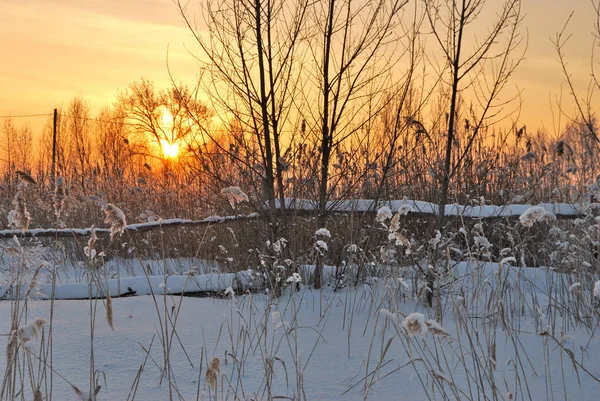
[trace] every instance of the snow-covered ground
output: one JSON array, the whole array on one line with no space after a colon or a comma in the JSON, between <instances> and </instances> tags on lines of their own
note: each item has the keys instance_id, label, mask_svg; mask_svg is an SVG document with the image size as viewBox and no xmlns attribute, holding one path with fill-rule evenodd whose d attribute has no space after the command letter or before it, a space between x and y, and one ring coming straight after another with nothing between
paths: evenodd
<instances>
[{"instance_id":1,"label":"snow-covered ground","mask_svg":"<svg viewBox=\"0 0 600 401\"><path fill-rule=\"evenodd\" d=\"M166 285L155 288L155 296L112 299L114 332L108 325L102 300L98 300L94 336L95 369L101 372L99 400L126 400L133 386L138 400L169 400L169 386L160 373L164 358L161 336L173 328L165 329L165 321L177 316L170 354L173 399L208 399L210 395L205 379L208 363L214 357L221 359L217 399L264 400L268 399L349 400L371 400L440 400L444 399L511 400L592 400L600 391L599 303L594 303L593 286L575 276L558 274L547 269L515 268L505 265L460 262L451 270L439 304L430 310L414 299L412 290L419 285L410 278L412 269L399 270L384 280L376 280L335 291L330 286L319 292L306 287L293 293L288 289L279 300L261 293L241 295L225 299L164 296L174 278L187 276L171 276ZM87 391L89 384L90 330L90 301L55 301L52 325L53 369L53 400L77 400L67 381ZM431 319L441 324L447 335L422 334L410 335L403 325L411 327L405 318L415 312L423 314L423 321ZM30 299L22 319L44 318L49 326L51 302ZM0 320L10 322L11 301L1 301ZM0 347L6 347L9 336L0 336ZM40 343L39 339L28 345L35 353ZM142 364L143 368L137 387L134 383ZM5 371L6 361L1 358L0 370ZM196 275L202 283L209 276Z\"/></svg>"}]
</instances>

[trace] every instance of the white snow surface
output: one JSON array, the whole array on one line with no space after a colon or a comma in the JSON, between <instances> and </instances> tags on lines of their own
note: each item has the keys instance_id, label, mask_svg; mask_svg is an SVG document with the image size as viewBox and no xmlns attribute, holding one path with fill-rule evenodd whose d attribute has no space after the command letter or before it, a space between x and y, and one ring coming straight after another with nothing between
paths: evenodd
<instances>
[{"instance_id":1,"label":"white snow surface","mask_svg":"<svg viewBox=\"0 0 600 401\"><path fill-rule=\"evenodd\" d=\"M367 362L371 372L380 362L381 350L390 339L390 346L369 391L369 401L424 401L428 399L418 376L431 380L429 368L410 356L393 328L396 312L404 320L415 318L423 327L422 335L410 337L411 349L417 349L425 344L438 353L444 350L452 371L435 369L435 376L452 382L467 393L473 372L463 369L455 352L468 347L469 340L446 309L443 326L449 337L441 338L426 334L425 316L434 320L436 312L408 297L397 303L386 297L385 307L397 309L393 314L385 309L370 308L359 300L383 296L390 288L390 283L375 282L335 291L330 286L319 292L303 286L298 293L287 290L279 300L264 294L243 295L225 299L156 296L160 311L165 299L168 312L173 306L180 310L177 322L177 338L171 349L172 368L181 398L195 401L199 377L202 392L207 364L214 357L220 357L222 371L244 399L267 400L264 390L264 351L274 360L273 395L284 399L293 397L296 386L294 355L299 356L306 400L364 400L364 387L360 382L364 377ZM467 308L473 286L486 282L480 289L491 293L502 283L511 282L503 290L507 299L535 299L540 305L540 317L533 317L529 310L520 322L518 342L500 327L493 329L495 380L513 393L522 391L515 378L515 361L522 360L518 374L527 377L527 391L534 400L547 400L549 374L553 394L563 394L563 382L570 399L587 400L600 392L600 384L583 371L575 371L567 354L539 334L537 319L545 319L542 312L557 286L568 286L573 277L558 274L548 269L527 269L489 263L460 262L452 272L456 292L465 294L467 298L455 296L456 308ZM149 296L112 299L114 332L103 317L104 307L99 300L94 337L95 368L107 377L97 401L125 400L144 360L153 338L160 329L154 298ZM90 301L63 301L54 302L53 331L53 368L83 391L88 391L90 339ZM151 288L160 294L166 289L176 294L187 280L187 285L228 288L236 283L231 274L205 273L193 277L182 274L170 275L163 289L164 276L151 276L146 288L138 281L146 277L121 277L121 287L132 284L141 293ZM593 360L600 352L600 337L586 328L569 326L563 334L555 333L593 375L600 378L600 365ZM148 361L143 369L136 396L137 400L168 400L169 389L154 362ZM31 299L23 319L42 318L49 324L51 303L40 299ZM70 385L55 375L53 386L53 399L68 401L77 399ZM486 332L477 324L488 309L473 305L464 316L481 337ZM70 283L84 286L75 288L63 287L57 287L57 292L89 296L86 283ZM256 324L267 321L266 336L260 340L267 350L256 348ZM159 338L155 337L149 354L160 365L163 354ZM0 321L10 322L11 302L0 302ZM224 357L233 353L245 363L244 373L238 377L233 357ZM248 331L253 347L243 347L236 336ZM5 349L9 336L0 336L0 348ZM6 358L0 358L0 371L5 371ZM199 373L200 355L204 355L203 371ZM304 267L301 273L310 275L311 267ZM330 267L324 271L327 278L335 269ZM468 354L460 355L472 366ZM392 323L386 324L383 316L391 317ZM117 282L108 281L112 292ZM207 389L202 399L209 400Z\"/></svg>"}]
</instances>

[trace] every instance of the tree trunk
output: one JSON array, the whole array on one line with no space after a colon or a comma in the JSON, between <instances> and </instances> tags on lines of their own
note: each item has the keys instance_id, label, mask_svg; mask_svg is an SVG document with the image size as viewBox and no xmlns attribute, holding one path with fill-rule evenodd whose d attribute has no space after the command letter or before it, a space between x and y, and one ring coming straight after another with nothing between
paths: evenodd
<instances>
[{"instance_id":1,"label":"tree trunk","mask_svg":"<svg viewBox=\"0 0 600 401\"><path fill-rule=\"evenodd\" d=\"M453 60L452 69L452 91L449 115L447 139L446 149L443 172L443 179L439 197L437 221L437 229L441 232L444 224L445 210L445 205L447 204L449 187L452 171L451 172L452 150L455 134L456 105L458 92L458 87L460 79L459 71L460 67L460 59L465 13L465 0L463 0L458 30L458 38L456 44L456 52Z\"/></svg>"},{"instance_id":2,"label":"tree trunk","mask_svg":"<svg viewBox=\"0 0 600 401\"><path fill-rule=\"evenodd\" d=\"M269 215L271 239L275 240L277 230L276 209L274 185L273 163L272 144L271 137L268 114L268 98L266 92L266 87L265 66L263 56L263 48L261 26L261 0L255 0L255 12L256 32L257 48L259 67L260 93L260 100L262 123L263 132L265 143L265 159L263 163L265 168L266 181L266 189L269 206Z\"/></svg>"},{"instance_id":3,"label":"tree trunk","mask_svg":"<svg viewBox=\"0 0 600 401\"><path fill-rule=\"evenodd\" d=\"M324 38L325 42L323 58L323 108L321 146L321 157L319 195L319 211L318 222L320 227L324 227L326 220L326 207L328 187L328 168L330 160L332 141L332 136L329 123L330 116L329 107L329 97L331 88L329 80L330 54L334 23L334 14L335 0L329 0L329 6L327 28ZM322 285L323 257L318 255L316 262L314 284L314 289L320 289Z\"/></svg>"}]
</instances>

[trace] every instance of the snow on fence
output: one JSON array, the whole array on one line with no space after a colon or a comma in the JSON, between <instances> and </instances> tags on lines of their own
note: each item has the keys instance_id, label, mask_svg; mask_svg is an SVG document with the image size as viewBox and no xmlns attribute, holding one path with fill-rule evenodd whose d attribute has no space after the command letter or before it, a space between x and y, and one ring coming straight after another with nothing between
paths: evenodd
<instances>
[{"instance_id":1,"label":"snow on fence","mask_svg":"<svg viewBox=\"0 0 600 401\"><path fill-rule=\"evenodd\" d=\"M411 213L433 216L437 215L438 205L430 202L411 200L376 201L367 199L360 199L356 200L336 200L327 202L327 212L332 213L375 213L380 208L387 205L394 213L403 206L406 210L407 205ZM469 219L515 217L522 215L531 205L512 204L499 206L495 205L475 206L451 204L445 206L445 215L452 217L458 216ZM201 220L169 219L145 223L132 224L125 226L124 231L132 233L148 231L170 227L212 225L236 221L255 220L263 217L258 213L252 213L247 215L219 216L212 216ZM15 236L22 238L27 237L81 237L90 236L91 228L38 228L26 230L0 230L0 239L11 238ZM600 203L580 204L554 203L543 203L535 206L541 206L545 211L553 214L558 218L572 218L581 216L593 209L600 209ZM285 198L286 209L314 213L318 212L318 203L310 200L290 198ZM110 234L110 229L104 228L94 228L98 236ZM276 208L280 209L280 203L277 199Z\"/></svg>"},{"instance_id":2,"label":"snow on fence","mask_svg":"<svg viewBox=\"0 0 600 401\"><path fill-rule=\"evenodd\" d=\"M518 217L532 206L542 206L546 212L552 213L560 218L570 218L580 216L593 209L600 208L600 204L596 203L584 204L550 203L542 203L538 205L526 205L522 204L473 206L467 205L449 204L445 206L445 216L458 216L466 218L476 218ZM404 200L381 201L377 202L369 199L358 199L356 200L340 200L328 201L326 207L329 212L347 213L354 212L364 213L373 212L384 206L389 207L393 213L404 206L408 206L411 212L426 215L438 215L438 205L430 202L404 199ZM287 198L285 202L287 209L307 211L318 211L318 202L308 200ZM280 203L276 202L278 207Z\"/></svg>"},{"instance_id":3,"label":"snow on fence","mask_svg":"<svg viewBox=\"0 0 600 401\"><path fill-rule=\"evenodd\" d=\"M124 227L125 232L133 233L142 232L171 227L212 225L235 221L241 221L258 219L261 216L257 213L253 213L246 215L222 216L213 216L200 220L179 219L175 218L143 223L129 224ZM21 237L57 237L61 238L68 237L84 237L89 236L91 232L91 228L36 228L38 229L18 230L0 230L0 239L12 238L14 236ZM110 229L106 228L93 228L97 236L110 235Z\"/></svg>"}]
</instances>

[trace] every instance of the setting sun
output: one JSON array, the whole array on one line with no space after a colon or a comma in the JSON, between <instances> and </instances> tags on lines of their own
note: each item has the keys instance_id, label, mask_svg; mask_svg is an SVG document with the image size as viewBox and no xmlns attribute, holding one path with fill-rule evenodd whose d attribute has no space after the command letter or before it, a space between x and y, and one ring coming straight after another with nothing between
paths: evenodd
<instances>
[{"instance_id":1,"label":"setting sun","mask_svg":"<svg viewBox=\"0 0 600 401\"><path fill-rule=\"evenodd\" d=\"M179 152L179 147L177 143L177 142L172 143L172 144L165 140L161 140L161 146L164 157L169 158L175 158L178 156Z\"/></svg>"}]
</instances>

